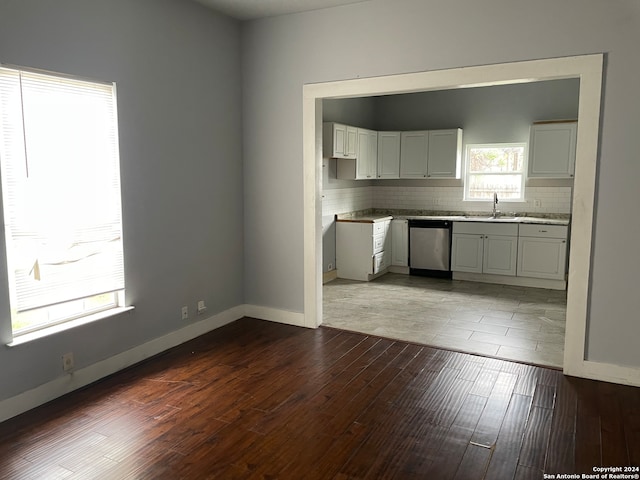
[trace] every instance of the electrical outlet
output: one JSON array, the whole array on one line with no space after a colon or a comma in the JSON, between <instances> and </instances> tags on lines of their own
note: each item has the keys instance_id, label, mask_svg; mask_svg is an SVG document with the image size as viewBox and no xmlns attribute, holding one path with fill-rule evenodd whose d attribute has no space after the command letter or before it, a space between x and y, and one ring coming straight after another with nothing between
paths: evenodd
<instances>
[{"instance_id":1,"label":"electrical outlet","mask_svg":"<svg viewBox=\"0 0 640 480\"><path fill-rule=\"evenodd\" d=\"M187 306L183 306L182 309L182 320L187 320L189 317L188 311L188 307Z\"/></svg>"},{"instance_id":2,"label":"electrical outlet","mask_svg":"<svg viewBox=\"0 0 640 480\"><path fill-rule=\"evenodd\" d=\"M207 308L204 301L202 300L197 302L197 311L198 315L202 314L203 313L207 310Z\"/></svg>"},{"instance_id":3,"label":"electrical outlet","mask_svg":"<svg viewBox=\"0 0 640 480\"><path fill-rule=\"evenodd\" d=\"M73 353L69 352L62 355L62 364L64 372L71 373L74 369L74 360Z\"/></svg>"},{"instance_id":4,"label":"electrical outlet","mask_svg":"<svg viewBox=\"0 0 640 480\"><path fill-rule=\"evenodd\" d=\"M327 269L329 270L327 271L332 271L333 269L334 268L332 263L329 263Z\"/></svg>"},{"instance_id":5,"label":"electrical outlet","mask_svg":"<svg viewBox=\"0 0 640 480\"><path fill-rule=\"evenodd\" d=\"M534 207L539 208L543 205L541 205L541 200L537 199L535 199L534 202Z\"/></svg>"}]
</instances>

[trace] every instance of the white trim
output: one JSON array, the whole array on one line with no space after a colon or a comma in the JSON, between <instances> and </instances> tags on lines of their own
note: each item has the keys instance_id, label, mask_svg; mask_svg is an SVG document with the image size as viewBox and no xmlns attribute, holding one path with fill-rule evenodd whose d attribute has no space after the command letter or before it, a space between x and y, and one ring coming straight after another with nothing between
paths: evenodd
<instances>
[{"instance_id":1,"label":"white trim","mask_svg":"<svg viewBox=\"0 0 640 480\"><path fill-rule=\"evenodd\" d=\"M322 99L361 97L478 86L501 85L567 78L580 78L580 84L576 160L572 214L571 244L569 273L564 365L565 374L581 376L589 372L585 358L586 324L587 326L592 252L592 239L603 64L604 54L587 55L468 67L312 84L303 85L303 174L304 252L304 301L305 323L308 327L320 325L322 317L322 303L320 258L322 250L321 225L321 164L320 157L321 147L317 139L321 137L322 121ZM608 379L606 364L603 369L593 372L597 379ZM618 368L611 366L611 373Z\"/></svg>"},{"instance_id":2,"label":"white trim","mask_svg":"<svg viewBox=\"0 0 640 480\"><path fill-rule=\"evenodd\" d=\"M126 307L114 307L81 317L70 320L67 320L35 330L14 336L12 341L6 345L9 347L13 347L37 340L84 325L109 318L134 310L134 306Z\"/></svg>"},{"instance_id":3,"label":"white trim","mask_svg":"<svg viewBox=\"0 0 640 480\"><path fill-rule=\"evenodd\" d=\"M575 376L613 383L640 387L640 369L631 367L621 366L590 361L583 361L581 372L569 374Z\"/></svg>"},{"instance_id":4,"label":"white trim","mask_svg":"<svg viewBox=\"0 0 640 480\"><path fill-rule=\"evenodd\" d=\"M330 282L336 279L337 278L337 270L333 270L323 273L323 284Z\"/></svg>"},{"instance_id":5,"label":"white trim","mask_svg":"<svg viewBox=\"0 0 640 480\"><path fill-rule=\"evenodd\" d=\"M245 305L245 316L296 326L305 327L304 313L287 311L268 307L253 305Z\"/></svg>"}]
</instances>

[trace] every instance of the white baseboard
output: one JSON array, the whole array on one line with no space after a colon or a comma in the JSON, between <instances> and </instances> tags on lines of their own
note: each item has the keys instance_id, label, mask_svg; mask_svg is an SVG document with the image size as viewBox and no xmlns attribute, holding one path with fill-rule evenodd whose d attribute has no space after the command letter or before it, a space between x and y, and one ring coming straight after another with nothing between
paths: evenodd
<instances>
[{"instance_id":1,"label":"white baseboard","mask_svg":"<svg viewBox=\"0 0 640 480\"><path fill-rule=\"evenodd\" d=\"M565 369L565 374L567 375L585 378L612 383L640 387L640 368L627 367L591 361L584 361L576 371Z\"/></svg>"},{"instance_id":2,"label":"white baseboard","mask_svg":"<svg viewBox=\"0 0 640 480\"><path fill-rule=\"evenodd\" d=\"M286 324L295 326L306 327L304 315L303 313L287 311L268 307L253 305L245 305L245 316L262 319L274 322Z\"/></svg>"},{"instance_id":3,"label":"white baseboard","mask_svg":"<svg viewBox=\"0 0 640 480\"><path fill-rule=\"evenodd\" d=\"M323 284L327 283L334 280L339 277L337 275L337 270L330 270L332 271L324 272L323 275Z\"/></svg>"}]
</instances>

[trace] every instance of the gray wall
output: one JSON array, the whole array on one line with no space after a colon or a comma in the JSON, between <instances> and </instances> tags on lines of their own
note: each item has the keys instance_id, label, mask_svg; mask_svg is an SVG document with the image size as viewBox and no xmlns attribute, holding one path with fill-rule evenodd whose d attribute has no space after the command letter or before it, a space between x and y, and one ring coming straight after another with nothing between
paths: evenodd
<instances>
[{"instance_id":1,"label":"gray wall","mask_svg":"<svg viewBox=\"0 0 640 480\"><path fill-rule=\"evenodd\" d=\"M529 126L535 121L561 119L576 119L578 114L579 80L574 79L561 80L477 88L448 90L401 95L393 95L377 97L375 106L376 130L409 130L463 128L464 132L463 139L464 143L529 142Z\"/></svg>"},{"instance_id":2,"label":"gray wall","mask_svg":"<svg viewBox=\"0 0 640 480\"><path fill-rule=\"evenodd\" d=\"M73 350L78 369L185 326L180 317L180 306L189 305L193 322L197 300L206 300L210 315L243 303L243 211L240 101L240 28L238 23L194 3L181 0L56 0L0 0L0 61L117 82L121 162L126 291L127 302L135 306L134 312L88 325L23 345L0 350L0 401L61 376L61 354ZM5 341L10 327L3 234L0 243L0 328Z\"/></svg>"},{"instance_id":3,"label":"gray wall","mask_svg":"<svg viewBox=\"0 0 640 480\"><path fill-rule=\"evenodd\" d=\"M248 303L301 312L303 308L302 84L335 80L603 52L607 54L595 219L593 265L589 311L588 358L595 361L640 367L640 350L636 347L640 332L638 295L628 295L628 285L635 285L640 263L637 247L640 243L640 224L634 220L640 200L637 184L640 173L635 137L640 129L640 98L637 94L637 79L640 75L640 57L636 51L640 41L640 4L635 0L603 1L599 0L531 1L419 0L375 0L347 6L255 21L243 25L243 115L245 207L245 272L245 295ZM281 142L282 132L287 132L287 142Z\"/></svg>"}]
</instances>

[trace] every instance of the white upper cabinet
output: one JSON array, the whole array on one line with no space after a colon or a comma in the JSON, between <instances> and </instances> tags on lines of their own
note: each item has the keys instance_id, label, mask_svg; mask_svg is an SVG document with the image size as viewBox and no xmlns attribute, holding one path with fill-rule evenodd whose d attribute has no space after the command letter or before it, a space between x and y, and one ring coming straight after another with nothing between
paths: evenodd
<instances>
[{"instance_id":1,"label":"white upper cabinet","mask_svg":"<svg viewBox=\"0 0 640 480\"><path fill-rule=\"evenodd\" d=\"M400 178L427 178L427 163L429 131L407 131L401 133L400 166Z\"/></svg>"},{"instance_id":2,"label":"white upper cabinet","mask_svg":"<svg viewBox=\"0 0 640 480\"><path fill-rule=\"evenodd\" d=\"M323 156L338 159L337 168L337 178L350 180L371 179L390 179L461 178L462 129L411 131L384 131L380 132L326 121L323 125Z\"/></svg>"},{"instance_id":3,"label":"white upper cabinet","mask_svg":"<svg viewBox=\"0 0 640 480\"><path fill-rule=\"evenodd\" d=\"M378 135L376 131L359 128L357 129L358 135L358 143L356 163L356 179L376 179L377 170Z\"/></svg>"},{"instance_id":4,"label":"white upper cabinet","mask_svg":"<svg viewBox=\"0 0 640 480\"><path fill-rule=\"evenodd\" d=\"M450 129L448 130L414 131L401 133L400 166L400 178L460 178L461 174L462 142L462 129Z\"/></svg>"},{"instance_id":5,"label":"white upper cabinet","mask_svg":"<svg viewBox=\"0 0 640 480\"><path fill-rule=\"evenodd\" d=\"M331 122L323 123L323 156L333 158L342 158L355 159L357 154L357 136L358 128L342 124Z\"/></svg>"},{"instance_id":6,"label":"white upper cabinet","mask_svg":"<svg viewBox=\"0 0 640 480\"><path fill-rule=\"evenodd\" d=\"M355 158L341 158L337 160L337 179L359 180L376 179L377 175L377 160L378 140L376 131L360 128L355 129L357 133L356 142L357 145Z\"/></svg>"},{"instance_id":7,"label":"white upper cabinet","mask_svg":"<svg viewBox=\"0 0 640 480\"><path fill-rule=\"evenodd\" d=\"M462 129L452 129L450 130L437 130L429 131L428 150L427 178L460 178L461 174L462 142Z\"/></svg>"},{"instance_id":8,"label":"white upper cabinet","mask_svg":"<svg viewBox=\"0 0 640 480\"><path fill-rule=\"evenodd\" d=\"M577 130L577 122L558 122L556 123L541 123L532 125L530 131L529 158L529 177L562 178L570 178L574 176Z\"/></svg>"},{"instance_id":9,"label":"white upper cabinet","mask_svg":"<svg viewBox=\"0 0 640 480\"><path fill-rule=\"evenodd\" d=\"M400 177L400 139L401 135L399 131L380 131L378 134L377 171L378 178L385 179L396 179Z\"/></svg>"}]
</instances>

